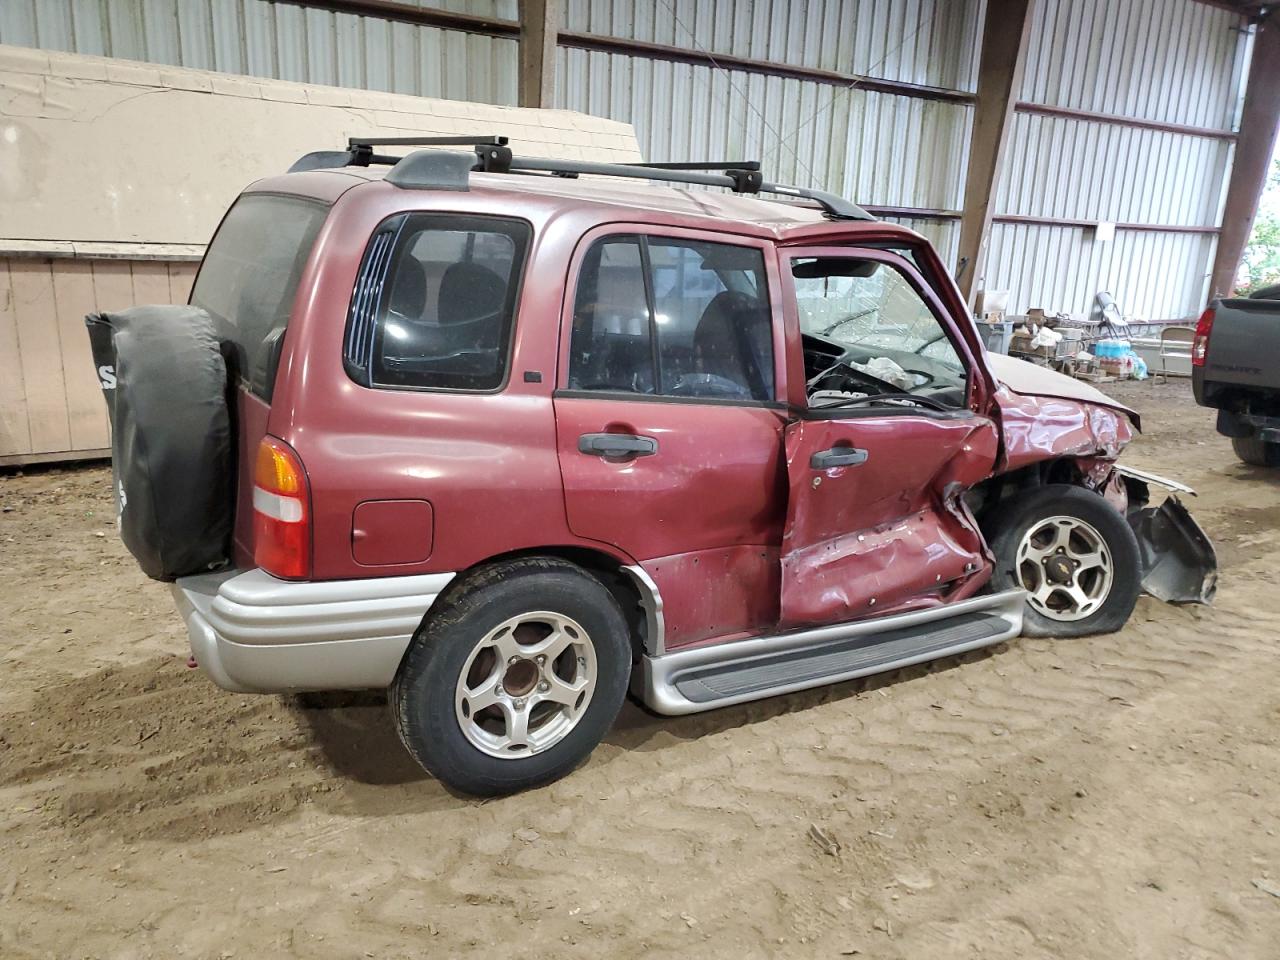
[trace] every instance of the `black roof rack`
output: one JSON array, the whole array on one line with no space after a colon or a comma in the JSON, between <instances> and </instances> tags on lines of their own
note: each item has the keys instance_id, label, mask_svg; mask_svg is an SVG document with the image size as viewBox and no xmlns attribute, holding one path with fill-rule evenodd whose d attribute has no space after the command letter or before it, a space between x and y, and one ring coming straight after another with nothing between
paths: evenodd
<instances>
[{"instance_id":1,"label":"black roof rack","mask_svg":"<svg viewBox=\"0 0 1280 960\"><path fill-rule=\"evenodd\" d=\"M576 177L581 174L720 187L739 194L768 194L815 201L831 218L873 221L875 217L856 204L828 192L764 181L758 161L651 163L612 163L519 157L512 154L507 136L458 137L349 138L346 151L322 151L306 154L291 166L289 172L353 166L392 165L386 180L404 188L466 189L466 174L471 171ZM374 146L471 146L476 158L468 167L462 164L462 155L420 150L403 157L374 153Z\"/></svg>"}]
</instances>

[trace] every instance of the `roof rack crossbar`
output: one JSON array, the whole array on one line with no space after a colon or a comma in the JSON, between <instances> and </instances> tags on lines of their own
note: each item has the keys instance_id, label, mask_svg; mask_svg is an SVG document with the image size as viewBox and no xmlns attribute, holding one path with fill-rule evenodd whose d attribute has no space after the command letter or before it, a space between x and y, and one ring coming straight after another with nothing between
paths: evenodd
<instances>
[{"instance_id":1,"label":"roof rack crossbar","mask_svg":"<svg viewBox=\"0 0 1280 960\"><path fill-rule=\"evenodd\" d=\"M697 171L739 170L758 171L762 168L759 161L692 162L629 162L623 165L659 169Z\"/></svg>"},{"instance_id":2,"label":"roof rack crossbar","mask_svg":"<svg viewBox=\"0 0 1280 960\"><path fill-rule=\"evenodd\" d=\"M613 164L566 160L549 160L520 157L513 157L510 164L511 172L524 170L599 175L723 187L742 193L755 192L806 199L817 203L829 215L836 218L875 221L875 217L859 206L837 195L824 191L760 181L754 190L739 189L739 181L732 170L722 174L693 172L675 168L637 164Z\"/></svg>"},{"instance_id":3,"label":"roof rack crossbar","mask_svg":"<svg viewBox=\"0 0 1280 960\"><path fill-rule=\"evenodd\" d=\"M471 146L476 158L470 170L497 173L535 173L563 177L576 177L581 174L719 187L741 194L768 194L814 201L832 218L874 221L875 217L859 206L830 192L763 181L759 161L658 162L654 163L599 163L586 161L513 157L507 136L482 137L460 136L442 137L349 138L347 151L323 151L305 155L290 168L290 172L348 166L390 165L394 168L388 178L400 186L433 186L438 164L425 162L430 151L415 151L404 158L372 152L374 146ZM445 177L452 189L466 189L454 183L454 172ZM416 182L425 170L434 171L425 182ZM457 163L449 163L450 172Z\"/></svg>"},{"instance_id":4,"label":"roof rack crossbar","mask_svg":"<svg viewBox=\"0 0 1280 960\"><path fill-rule=\"evenodd\" d=\"M571 160L513 157L510 163L510 171L543 171L559 174L569 173L608 176L631 179L650 180L731 188L735 185L733 178L724 174L691 172L627 164L601 163Z\"/></svg>"},{"instance_id":5,"label":"roof rack crossbar","mask_svg":"<svg viewBox=\"0 0 1280 960\"><path fill-rule=\"evenodd\" d=\"M509 137L495 135L482 137L472 136L406 137L393 138L348 138L349 149L361 146L502 146L508 145Z\"/></svg>"}]
</instances>

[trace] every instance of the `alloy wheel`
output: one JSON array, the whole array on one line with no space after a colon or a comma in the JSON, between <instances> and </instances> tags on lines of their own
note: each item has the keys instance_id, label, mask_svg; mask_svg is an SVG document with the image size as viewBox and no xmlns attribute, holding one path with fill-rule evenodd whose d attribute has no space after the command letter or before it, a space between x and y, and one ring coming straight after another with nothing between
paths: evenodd
<instances>
[{"instance_id":1,"label":"alloy wheel","mask_svg":"<svg viewBox=\"0 0 1280 960\"><path fill-rule=\"evenodd\" d=\"M595 650L589 635L577 622L565 616L547 611L536 611L510 618L484 636L468 656L455 688L455 712L461 730L471 744L491 757L515 760L545 751L563 740L576 727L591 701L597 677Z\"/></svg>"},{"instance_id":2,"label":"alloy wheel","mask_svg":"<svg viewBox=\"0 0 1280 960\"><path fill-rule=\"evenodd\" d=\"M1084 619L1097 611L1106 600L1114 580L1114 568L1111 553L1104 539L1092 525L1076 517L1052 516L1036 522L1020 540L1015 559L1018 578L1029 594L1028 601L1035 610L1050 619L1067 622Z\"/></svg>"}]
</instances>

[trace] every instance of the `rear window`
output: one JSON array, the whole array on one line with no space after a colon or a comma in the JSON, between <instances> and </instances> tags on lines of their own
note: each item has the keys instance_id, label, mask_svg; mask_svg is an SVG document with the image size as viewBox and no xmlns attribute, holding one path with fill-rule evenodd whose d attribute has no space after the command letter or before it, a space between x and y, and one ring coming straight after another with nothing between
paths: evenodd
<instances>
[{"instance_id":1,"label":"rear window","mask_svg":"<svg viewBox=\"0 0 1280 960\"><path fill-rule=\"evenodd\" d=\"M505 381L520 280L531 230L523 221L435 214L402 214L385 221L371 239L354 290L344 348L347 371L357 382L370 387L487 391L498 390Z\"/></svg>"},{"instance_id":2,"label":"rear window","mask_svg":"<svg viewBox=\"0 0 1280 960\"><path fill-rule=\"evenodd\" d=\"M329 206L300 198L250 193L239 198L223 220L207 251L192 290L191 303L204 309L226 327L226 333L238 353L239 376L255 394L270 399L280 347L303 268Z\"/></svg>"}]
</instances>

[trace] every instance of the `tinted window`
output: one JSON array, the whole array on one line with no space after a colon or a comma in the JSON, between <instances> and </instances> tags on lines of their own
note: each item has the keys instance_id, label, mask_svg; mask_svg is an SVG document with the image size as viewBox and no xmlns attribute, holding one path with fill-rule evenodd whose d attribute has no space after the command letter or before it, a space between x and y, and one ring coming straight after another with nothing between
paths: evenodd
<instances>
[{"instance_id":1,"label":"tinted window","mask_svg":"<svg viewBox=\"0 0 1280 960\"><path fill-rule=\"evenodd\" d=\"M269 399L274 379L274 362L293 304L299 279L316 236L329 208L312 201L271 195L247 194L238 199L224 219L207 250L192 291L191 302L227 325L227 335L239 352L240 373L255 392Z\"/></svg>"},{"instance_id":2,"label":"tinted window","mask_svg":"<svg viewBox=\"0 0 1280 960\"><path fill-rule=\"evenodd\" d=\"M627 236L599 240L585 255L576 293L569 377L569 388L679 397L766 401L774 399L771 315L761 250L724 244Z\"/></svg>"},{"instance_id":3,"label":"tinted window","mask_svg":"<svg viewBox=\"0 0 1280 960\"><path fill-rule=\"evenodd\" d=\"M356 379L370 386L480 390L498 389L505 379L520 274L530 229L519 221L417 214L397 216L383 225L371 241L354 291L345 349L348 368Z\"/></svg>"}]
</instances>

